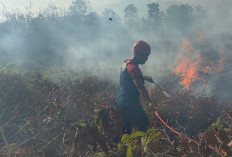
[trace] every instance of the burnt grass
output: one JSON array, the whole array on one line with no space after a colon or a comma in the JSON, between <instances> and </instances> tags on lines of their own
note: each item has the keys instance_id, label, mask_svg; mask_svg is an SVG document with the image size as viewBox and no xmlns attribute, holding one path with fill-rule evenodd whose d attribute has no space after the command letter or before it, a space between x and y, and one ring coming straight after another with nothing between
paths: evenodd
<instances>
[{"instance_id":1,"label":"burnt grass","mask_svg":"<svg viewBox=\"0 0 232 157\"><path fill-rule=\"evenodd\" d=\"M130 156L128 145L124 143L124 148L119 150L118 144L120 143L122 123L120 115L115 108L115 102L118 86L109 81L100 79L95 76L88 75L81 77L67 77L55 81L44 74L37 72L26 72L20 71L11 67L2 67L0 75L0 156L88 156ZM157 108L161 117L172 127L176 130L188 136L179 137L164 126L155 116L151 108L144 107L150 120L150 127L160 131L161 135L150 142L145 146L138 142L132 149L132 156L221 156L232 155L231 145L231 100L223 101L212 95L201 94L197 96L189 91L180 90L170 93L172 98L166 98L159 90L154 87L152 89L152 100L157 103L152 106Z\"/></svg>"}]
</instances>

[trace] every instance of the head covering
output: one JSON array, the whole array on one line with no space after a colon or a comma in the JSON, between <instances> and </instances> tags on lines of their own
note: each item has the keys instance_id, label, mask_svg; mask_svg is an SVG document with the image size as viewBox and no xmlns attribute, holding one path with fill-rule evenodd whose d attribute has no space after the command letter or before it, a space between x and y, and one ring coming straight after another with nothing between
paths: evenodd
<instances>
[{"instance_id":1,"label":"head covering","mask_svg":"<svg viewBox=\"0 0 232 157\"><path fill-rule=\"evenodd\" d=\"M151 51L151 47L150 46L147 42L141 40L137 41L134 45L133 44L132 51L137 52L144 53L142 54L150 55Z\"/></svg>"}]
</instances>

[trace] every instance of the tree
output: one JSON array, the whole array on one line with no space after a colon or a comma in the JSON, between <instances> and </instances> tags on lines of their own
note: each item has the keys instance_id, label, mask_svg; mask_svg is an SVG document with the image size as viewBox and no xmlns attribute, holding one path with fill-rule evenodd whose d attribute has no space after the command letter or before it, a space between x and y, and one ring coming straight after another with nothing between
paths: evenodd
<instances>
[{"instance_id":1,"label":"tree","mask_svg":"<svg viewBox=\"0 0 232 157\"><path fill-rule=\"evenodd\" d=\"M154 22L155 21L158 19L159 12L160 12L159 8L159 4L157 3L150 3L152 4L147 4L148 10L148 19Z\"/></svg>"},{"instance_id":2,"label":"tree","mask_svg":"<svg viewBox=\"0 0 232 157\"><path fill-rule=\"evenodd\" d=\"M90 5L88 0L75 0L75 2L74 0L69 8L70 13L74 15L86 15L89 11L90 13L91 8L90 10Z\"/></svg>"},{"instance_id":3,"label":"tree","mask_svg":"<svg viewBox=\"0 0 232 157\"><path fill-rule=\"evenodd\" d=\"M124 18L125 22L131 24L136 23L136 22L138 19L138 11L137 7L136 7L132 4L128 5L124 10Z\"/></svg>"},{"instance_id":4,"label":"tree","mask_svg":"<svg viewBox=\"0 0 232 157\"><path fill-rule=\"evenodd\" d=\"M183 31L184 30L188 31L191 26L192 26L193 18L193 8L191 6L187 5L179 5L181 6L176 5L172 5L167 9L167 13L168 21L171 25L173 28L173 26L177 28L178 28Z\"/></svg>"},{"instance_id":5,"label":"tree","mask_svg":"<svg viewBox=\"0 0 232 157\"><path fill-rule=\"evenodd\" d=\"M59 17L59 13L58 9L55 5L51 4L49 4L48 7L43 10L40 14L41 14L45 17L50 17L50 19L57 19Z\"/></svg>"}]
</instances>

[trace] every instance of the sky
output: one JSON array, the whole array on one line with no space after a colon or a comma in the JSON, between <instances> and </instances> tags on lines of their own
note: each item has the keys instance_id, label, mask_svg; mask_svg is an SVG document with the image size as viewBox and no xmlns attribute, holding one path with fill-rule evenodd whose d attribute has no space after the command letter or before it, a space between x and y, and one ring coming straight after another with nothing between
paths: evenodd
<instances>
[{"instance_id":1,"label":"sky","mask_svg":"<svg viewBox=\"0 0 232 157\"><path fill-rule=\"evenodd\" d=\"M133 3L136 7L138 7L139 12L142 16L147 14L146 8L146 4L154 2L158 2L160 5L161 10L165 9L169 6L174 3L181 3L196 4L198 0L126 0L128 1L122 0L89 0L92 10L100 14L101 14L104 9L106 8L115 10L115 11L121 15L123 14L123 9L128 5ZM3 7L1 6L5 6L10 10L18 10L24 12L25 12L31 9L32 12L36 12L40 10L41 9L46 8L49 4L53 4L59 8L62 9L67 10L68 6L69 7L73 0L0 0L0 14Z\"/></svg>"}]
</instances>

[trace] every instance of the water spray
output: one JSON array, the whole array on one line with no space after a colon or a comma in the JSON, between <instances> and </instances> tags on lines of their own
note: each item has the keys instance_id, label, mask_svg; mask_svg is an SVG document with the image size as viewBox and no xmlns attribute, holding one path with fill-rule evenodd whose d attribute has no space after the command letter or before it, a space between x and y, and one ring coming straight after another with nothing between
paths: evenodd
<instances>
[{"instance_id":1,"label":"water spray","mask_svg":"<svg viewBox=\"0 0 232 157\"><path fill-rule=\"evenodd\" d=\"M156 87L160 90L161 90L164 95L168 98L172 97L165 91L165 90L152 80L151 84L152 83L155 84Z\"/></svg>"}]
</instances>

